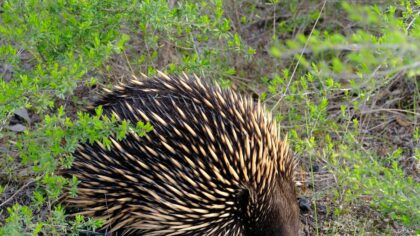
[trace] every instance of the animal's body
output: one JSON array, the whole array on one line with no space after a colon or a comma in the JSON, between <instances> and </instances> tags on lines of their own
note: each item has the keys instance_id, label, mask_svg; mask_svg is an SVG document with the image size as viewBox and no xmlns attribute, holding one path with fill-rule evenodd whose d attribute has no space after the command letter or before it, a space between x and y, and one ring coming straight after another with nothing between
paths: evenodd
<instances>
[{"instance_id":1,"label":"animal's body","mask_svg":"<svg viewBox=\"0 0 420 236\"><path fill-rule=\"evenodd\" d=\"M108 231L120 231L142 235L298 235L299 214L293 178L294 161L288 151L287 140L281 141L277 126L261 105L230 90L223 90L216 86L210 86L197 79L183 77L171 78L161 73L160 76L143 80L133 80L110 91L93 105L97 106L102 105L104 114L108 116L114 115L119 120L125 119L135 123L139 121L150 122L155 129L142 138L131 132L122 142L112 138L112 150L107 150L98 142L94 144L81 144L75 153L75 160L72 168L65 172L64 176L76 175L80 181L77 198L66 198L67 204L85 215L103 218Z\"/></svg>"}]
</instances>

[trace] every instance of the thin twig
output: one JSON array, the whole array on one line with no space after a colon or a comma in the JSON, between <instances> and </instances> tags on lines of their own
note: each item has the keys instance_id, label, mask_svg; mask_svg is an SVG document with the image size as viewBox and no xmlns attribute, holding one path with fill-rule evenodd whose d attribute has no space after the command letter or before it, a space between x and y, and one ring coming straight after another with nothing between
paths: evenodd
<instances>
[{"instance_id":1,"label":"thin twig","mask_svg":"<svg viewBox=\"0 0 420 236\"><path fill-rule=\"evenodd\" d=\"M409 46L402 47L400 44L394 43L375 44L371 43L360 43L342 44L332 45L334 46L328 45L321 45L315 49L318 54L329 50L332 51L344 51L355 52L360 51L364 49L373 49L371 50L380 49L393 49L391 50L402 49L411 50L416 48L416 42L410 42ZM282 53L280 59L288 58L298 53L309 54L313 54L314 52L313 48L307 47L306 48L294 49L288 50Z\"/></svg>"},{"instance_id":2,"label":"thin twig","mask_svg":"<svg viewBox=\"0 0 420 236\"><path fill-rule=\"evenodd\" d=\"M0 204L0 208L7 204L10 201L19 193L27 187L36 181L37 179L33 180L32 180L27 183L24 185L19 189L11 196L2 203Z\"/></svg>"},{"instance_id":3,"label":"thin twig","mask_svg":"<svg viewBox=\"0 0 420 236\"><path fill-rule=\"evenodd\" d=\"M411 114L417 117L417 116L420 117L420 113L414 112L414 111L399 109L383 108L379 108L377 109L373 109L366 111L362 111L361 114L367 114L381 112L387 112L397 114L406 113Z\"/></svg>"},{"instance_id":4,"label":"thin twig","mask_svg":"<svg viewBox=\"0 0 420 236\"><path fill-rule=\"evenodd\" d=\"M412 25L420 14L420 10L418 11L417 12L416 16L414 16L410 23L408 25L406 29L407 34L408 34L408 30L410 29Z\"/></svg>"},{"instance_id":5,"label":"thin twig","mask_svg":"<svg viewBox=\"0 0 420 236\"><path fill-rule=\"evenodd\" d=\"M374 72L368 75L363 75L361 76L365 76L369 79L376 79L384 77L390 74L396 73L402 71L413 69L420 67L420 61L419 61L414 62L414 63L394 68L387 70L376 72ZM332 73L320 73L319 75L323 77L331 77L336 79L341 78L347 80L349 80L360 79L361 77L360 75L343 75Z\"/></svg>"},{"instance_id":6,"label":"thin twig","mask_svg":"<svg viewBox=\"0 0 420 236\"><path fill-rule=\"evenodd\" d=\"M307 47L313 33L323 12L324 9L327 1L325 0L324 1L319 14L314 24L308 37L306 41L303 49L294 68L291 76L287 84L286 89L283 96L281 96L279 100L276 103L271 110L275 110L275 109L277 106L285 96L289 89L292 81L294 77L298 67L300 63L300 61Z\"/></svg>"},{"instance_id":7,"label":"thin twig","mask_svg":"<svg viewBox=\"0 0 420 236\"><path fill-rule=\"evenodd\" d=\"M126 50L123 50L123 54L126 60L126 62L132 74L135 74L133 68L132 70L131 64L125 51Z\"/></svg>"}]
</instances>

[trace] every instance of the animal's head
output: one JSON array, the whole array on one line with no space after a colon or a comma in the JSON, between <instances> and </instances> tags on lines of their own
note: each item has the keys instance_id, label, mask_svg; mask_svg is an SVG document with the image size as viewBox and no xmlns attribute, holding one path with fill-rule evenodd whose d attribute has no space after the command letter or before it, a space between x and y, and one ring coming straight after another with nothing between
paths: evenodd
<instances>
[{"instance_id":1,"label":"animal's head","mask_svg":"<svg viewBox=\"0 0 420 236\"><path fill-rule=\"evenodd\" d=\"M293 181L280 177L278 177L269 194L262 197L258 197L253 190L247 189L242 192L240 197L244 215L244 231L246 236L297 236L299 231L299 209Z\"/></svg>"}]
</instances>

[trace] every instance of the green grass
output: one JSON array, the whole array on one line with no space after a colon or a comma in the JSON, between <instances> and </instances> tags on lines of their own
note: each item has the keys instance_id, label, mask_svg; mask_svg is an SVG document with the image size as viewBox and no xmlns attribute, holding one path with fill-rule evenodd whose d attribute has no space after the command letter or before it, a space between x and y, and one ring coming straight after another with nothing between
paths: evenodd
<instances>
[{"instance_id":1,"label":"green grass","mask_svg":"<svg viewBox=\"0 0 420 236\"><path fill-rule=\"evenodd\" d=\"M81 217L71 218L57 202L65 187L75 193L77 179L68 180L56 175L57 169L69 167L73 161L72 153L79 142L107 141L111 133L122 139L129 131L143 134L152 129L149 124L117 123L115 119L101 119L101 109L91 116L83 112L88 99L96 96L101 90L141 73L153 76L158 69L173 75L184 72L215 81L224 87L231 87L263 100L288 134L292 148L302 166L300 194L312 200L313 209L305 215L304 230L312 234L419 234L420 220L418 163L420 156L419 120L420 116L420 1L409 1L357 4L346 1L331 2L271 1L175 1L102 1L5 0L0 7L0 235L35 234L40 232L51 234L76 234L80 230L94 230L100 226L100 221Z\"/></svg>"}]
</instances>

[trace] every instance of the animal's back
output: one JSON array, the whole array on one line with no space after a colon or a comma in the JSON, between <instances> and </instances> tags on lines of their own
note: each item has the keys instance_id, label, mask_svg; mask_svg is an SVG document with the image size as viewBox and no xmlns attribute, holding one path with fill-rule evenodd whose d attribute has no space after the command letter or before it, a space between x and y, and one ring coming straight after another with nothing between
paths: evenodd
<instances>
[{"instance_id":1,"label":"animal's back","mask_svg":"<svg viewBox=\"0 0 420 236\"><path fill-rule=\"evenodd\" d=\"M155 129L142 138L131 132L122 142L112 138L112 150L106 150L100 142L92 145L84 144L76 150L74 165L65 175L76 175L81 182L78 189L78 197L66 199L70 205L81 209L82 214L99 217L106 220L105 226L112 231L119 230L148 235L297 235L298 211L293 181L294 161L288 153L287 143L281 141L275 124L260 105L229 90L222 90L216 86L210 86L197 79L191 79L184 77L170 78L163 74L159 77L143 80L133 80L104 95L94 106L103 105L104 115L113 115L120 120L151 122Z\"/></svg>"}]
</instances>

